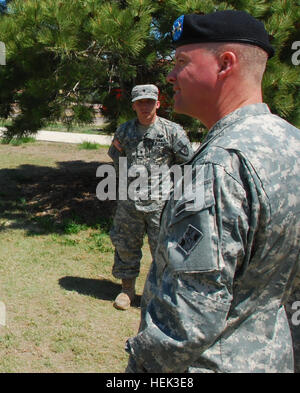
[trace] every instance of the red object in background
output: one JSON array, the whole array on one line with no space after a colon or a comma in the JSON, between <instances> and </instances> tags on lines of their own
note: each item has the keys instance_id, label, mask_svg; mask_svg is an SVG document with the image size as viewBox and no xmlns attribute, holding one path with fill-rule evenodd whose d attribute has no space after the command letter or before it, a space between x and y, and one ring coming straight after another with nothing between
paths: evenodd
<instances>
[{"instance_id":1,"label":"red object in background","mask_svg":"<svg viewBox=\"0 0 300 393\"><path fill-rule=\"evenodd\" d=\"M116 99L119 100L122 98L122 89L118 88L114 88L113 90L112 88L112 93L115 94Z\"/></svg>"},{"instance_id":2,"label":"red object in background","mask_svg":"<svg viewBox=\"0 0 300 393\"><path fill-rule=\"evenodd\" d=\"M170 107L171 106L171 102L169 98L165 95L160 93L159 95L159 99L161 108L166 109Z\"/></svg>"}]
</instances>

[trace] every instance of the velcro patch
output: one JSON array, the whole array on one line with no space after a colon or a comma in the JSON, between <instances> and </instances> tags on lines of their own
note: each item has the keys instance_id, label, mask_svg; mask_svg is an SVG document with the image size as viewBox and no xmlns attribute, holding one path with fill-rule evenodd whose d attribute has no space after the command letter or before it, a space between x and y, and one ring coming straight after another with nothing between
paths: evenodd
<instances>
[{"instance_id":1,"label":"velcro patch","mask_svg":"<svg viewBox=\"0 0 300 393\"><path fill-rule=\"evenodd\" d=\"M203 233L198 229L192 225L190 223L182 237L177 244L178 247L188 256L191 252L200 241L203 237Z\"/></svg>"},{"instance_id":2,"label":"velcro patch","mask_svg":"<svg viewBox=\"0 0 300 393\"><path fill-rule=\"evenodd\" d=\"M178 152L179 150L179 153L185 156L187 156L189 152L189 150L187 146L182 142L184 141L179 140L177 144L178 149L179 148Z\"/></svg>"}]
</instances>

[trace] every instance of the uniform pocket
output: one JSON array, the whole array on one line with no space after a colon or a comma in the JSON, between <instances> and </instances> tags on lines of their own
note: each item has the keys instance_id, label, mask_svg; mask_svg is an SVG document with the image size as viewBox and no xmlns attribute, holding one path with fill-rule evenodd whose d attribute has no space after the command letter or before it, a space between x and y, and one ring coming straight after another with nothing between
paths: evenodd
<instances>
[{"instance_id":1,"label":"uniform pocket","mask_svg":"<svg viewBox=\"0 0 300 393\"><path fill-rule=\"evenodd\" d=\"M213 184L212 179L206 180L205 181L200 179L201 180L192 186L188 192L184 192L183 196L177 200L173 201L173 214L170 221L169 225L171 226L179 222L196 213L211 207L215 205L215 200L213 190ZM174 187L182 187L182 184L178 184ZM176 188L174 191L174 195L176 195Z\"/></svg>"}]
</instances>

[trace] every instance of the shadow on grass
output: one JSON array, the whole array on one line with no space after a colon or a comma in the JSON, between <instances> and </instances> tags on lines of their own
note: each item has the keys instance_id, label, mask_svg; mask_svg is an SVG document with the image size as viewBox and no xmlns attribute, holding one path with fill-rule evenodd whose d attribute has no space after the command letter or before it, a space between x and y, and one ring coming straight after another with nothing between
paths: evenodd
<instances>
[{"instance_id":1,"label":"shadow on grass","mask_svg":"<svg viewBox=\"0 0 300 393\"><path fill-rule=\"evenodd\" d=\"M98 299L109 301L113 301L118 294L120 293L121 289L121 285L105 279L93 279L77 277L67 276L60 279L59 282L60 286L67 290L71 291L75 291L81 294L94 297ZM134 307L140 307L141 296L137 294L132 305Z\"/></svg>"},{"instance_id":2,"label":"shadow on grass","mask_svg":"<svg viewBox=\"0 0 300 393\"><path fill-rule=\"evenodd\" d=\"M64 232L66 224L70 223L94 227L98 225L104 226L108 231L115 208L115 201L99 201L96 196L96 188L101 179L96 177L96 170L100 165L109 163L77 161L57 162L57 167L50 167L34 165L22 165L17 168L0 170L0 231L8 228L24 228L28 236L50 233L59 233Z\"/></svg>"}]
</instances>

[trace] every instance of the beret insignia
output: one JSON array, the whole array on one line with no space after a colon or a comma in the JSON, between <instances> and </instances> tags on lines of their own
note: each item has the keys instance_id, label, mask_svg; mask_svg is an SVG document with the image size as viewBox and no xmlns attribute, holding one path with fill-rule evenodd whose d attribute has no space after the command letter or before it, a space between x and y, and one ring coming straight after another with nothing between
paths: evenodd
<instances>
[{"instance_id":1,"label":"beret insignia","mask_svg":"<svg viewBox=\"0 0 300 393\"><path fill-rule=\"evenodd\" d=\"M172 34L173 41L178 41L181 36L183 31L184 15L182 15L178 18L177 18L173 25Z\"/></svg>"}]
</instances>

